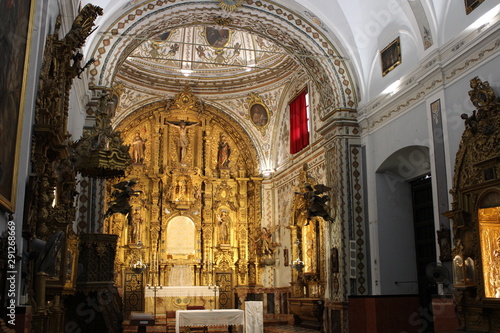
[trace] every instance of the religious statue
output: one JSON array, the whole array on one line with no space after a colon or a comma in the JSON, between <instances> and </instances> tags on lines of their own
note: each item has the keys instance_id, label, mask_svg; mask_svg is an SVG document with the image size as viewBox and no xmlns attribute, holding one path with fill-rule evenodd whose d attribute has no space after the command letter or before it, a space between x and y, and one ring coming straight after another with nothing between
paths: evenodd
<instances>
[{"instance_id":1,"label":"religious statue","mask_svg":"<svg viewBox=\"0 0 500 333\"><path fill-rule=\"evenodd\" d=\"M218 148L218 168L227 168L229 164L230 160L229 159L231 151L231 149L226 136L225 134L221 134L220 140Z\"/></svg>"},{"instance_id":2,"label":"religious statue","mask_svg":"<svg viewBox=\"0 0 500 333\"><path fill-rule=\"evenodd\" d=\"M188 199L188 188L186 180L182 179L178 179L175 184L173 196L172 195L173 201L183 201Z\"/></svg>"},{"instance_id":3,"label":"religious statue","mask_svg":"<svg viewBox=\"0 0 500 333\"><path fill-rule=\"evenodd\" d=\"M134 244L136 244L140 239L140 227L142 223L142 218L140 213L138 209L137 208L134 214L133 213L132 222L129 228L129 243Z\"/></svg>"},{"instance_id":4,"label":"religious statue","mask_svg":"<svg viewBox=\"0 0 500 333\"><path fill-rule=\"evenodd\" d=\"M329 196L322 194L326 192L332 189L331 188L321 184L316 185L312 186L310 184L306 184L305 188L306 192L302 193L298 192L294 192L303 196L306 202L307 213L308 213L307 217L308 222L313 217L321 217L326 220L332 222L335 220L331 217L328 212L328 206L325 204L330 200ZM309 223L307 222L306 225Z\"/></svg>"},{"instance_id":5,"label":"religious statue","mask_svg":"<svg viewBox=\"0 0 500 333\"><path fill-rule=\"evenodd\" d=\"M145 144L145 140L142 139L139 132L137 132L132 142L131 149L132 147L132 153L131 155L133 163L142 163L144 159Z\"/></svg>"},{"instance_id":6,"label":"religious statue","mask_svg":"<svg viewBox=\"0 0 500 333\"><path fill-rule=\"evenodd\" d=\"M201 123L197 122L192 123L188 123L183 120L179 121L181 122L173 122L165 121L165 123L174 127L178 128L179 132L178 144L179 152L179 161L183 163L188 147L189 143L188 130L190 128L199 125L201 125Z\"/></svg>"},{"instance_id":7,"label":"religious statue","mask_svg":"<svg viewBox=\"0 0 500 333\"><path fill-rule=\"evenodd\" d=\"M108 203L108 207L109 207L104 216L106 218L116 213L120 213L127 216L130 225L132 223L130 213L132 208L129 201L132 196L138 196L143 191L137 191L133 190L133 186L137 183L135 179L131 179L130 181L123 181L112 186L117 189L112 192L112 200Z\"/></svg>"},{"instance_id":8,"label":"religious statue","mask_svg":"<svg viewBox=\"0 0 500 333\"><path fill-rule=\"evenodd\" d=\"M273 227L269 226L266 228L267 227L263 227L261 233L257 242L260 243L261 253L263 257L272 258L276 248L280 246L280 244L276 242L272 239L274 233L279 226L280 225L277 225Z\"/></svg>"},{"instance_id":9,"label":"religious statue","mask_svg":"<svg viewBox=\"0 0 500 333\"><path fill-rule=\"evenodd\" d=\"M229 231L230 227L230 218L228 214L227 210L222 210L219 215L218 218L218 236L219 244L229 244L230 242L230 235Z\"/></svg>"}]
</instances>

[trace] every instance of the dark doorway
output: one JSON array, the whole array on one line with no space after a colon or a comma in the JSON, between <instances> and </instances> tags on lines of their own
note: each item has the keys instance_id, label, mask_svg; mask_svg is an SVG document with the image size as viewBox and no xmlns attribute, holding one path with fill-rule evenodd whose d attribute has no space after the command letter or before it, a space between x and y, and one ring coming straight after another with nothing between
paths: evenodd
<instances>
[{"instance_id":1,"label":"dark doorway","mask_svg":"<svg viewBox=\"0 0 500 333\"><path fill-rule=\"evenodd\" d=\"M144 296L143 277L143 273L135 273L128 270L125 275L125 285L124 302L125 318L129 317L131 311L144 312Z\"/></svg>"},{"instance_id":2,"label":"dark doorway","mask_svg":"<svg viewBox=\"0 0 500 333\"><path fill-rule=\"evenodd\" d=\"M414 227L416 256L419 296L422 325L421 332L433 332L432 299L432 295L437 293L437 284L428 275L426 271L428 266L436 263L436 236L434 224L431 176L426 176L410 183L412 192Z\"/></svg>"}]
</instances>

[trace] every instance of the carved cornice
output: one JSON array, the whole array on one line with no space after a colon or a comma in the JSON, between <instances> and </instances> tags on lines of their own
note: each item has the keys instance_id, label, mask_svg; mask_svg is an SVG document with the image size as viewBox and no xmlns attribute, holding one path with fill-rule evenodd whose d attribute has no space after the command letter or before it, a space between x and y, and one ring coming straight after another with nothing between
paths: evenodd
<instances>
[{"instance_id":1,"label":"carved cornice","mask_svg":"<svg viewBox=\"0 0 500 333\"><path fill-rule=\"evenodd\" d=\"M389 121L403 114L424 101L430 95L461 78L470 70L485 63L500 53L500 40L494 32L499 29L500 22L488 28L491 31L479 36L477 31L473 31L468 35L464 36L449 43L436 52L432 53L422 61L420 66L400 79L401 83L396 93L392 95L382 95L374 100L369 104L359 108L360 113L358 117L361 131L364 135L384 125Z\"/></svg>"}]
</instances>

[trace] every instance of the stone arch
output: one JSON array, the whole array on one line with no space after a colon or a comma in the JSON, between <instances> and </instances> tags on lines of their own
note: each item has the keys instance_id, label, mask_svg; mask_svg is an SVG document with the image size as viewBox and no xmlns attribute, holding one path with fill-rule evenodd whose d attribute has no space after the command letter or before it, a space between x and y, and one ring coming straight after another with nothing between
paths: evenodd
<instances>
[{"instance_id":1,"label":"stone arch","mask_svg":"<svg viewBox=\"0 0 500 333\"><path fill-rule=\"evenodd\" d=\"M248 0L246 4L239 9L237 17L231 17L227 27L231 29L242 29L257 34L282 46L307 72L320 93L321 99L321 118L325 117L336 108L357 108L356 86L349 65L338 51L339 47L326 37L324 33L299 14L279 5L258 1ZM95 60L90 71L90 85L109 87L113 84L116 69L134 49L145 39L165 30L188 25L214 25L214 18L221 15L221 8L215 3L199 3L159 0L160 1L146 3L124 9L121 16L99 31L100 35L91 49L91 55Z\"/></svg>"}]
</instances>

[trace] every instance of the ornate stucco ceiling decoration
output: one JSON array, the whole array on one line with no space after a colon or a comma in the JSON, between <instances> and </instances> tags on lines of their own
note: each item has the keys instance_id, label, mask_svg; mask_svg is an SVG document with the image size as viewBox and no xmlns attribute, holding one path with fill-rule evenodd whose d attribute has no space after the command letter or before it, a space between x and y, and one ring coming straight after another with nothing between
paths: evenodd
<instances>
[{"instance_id":1,"label":"ornate stucco ceiling decoration","mask_svg":"<svg viewBox=\"0 0 500 333\"><path fill-rule=\"evenodd\" d=\"M234 11L242 5L243 1L244 0L218 0L219 2L219 6L225 10L228 11Z\"/></svg>"},{"instance_id":2,"label":"ornate stucco ceiling decoration","mask_svg":"<svg viewBox=\"0 0 500 333\"><path fill-rule=\"evenodd\" d=\"M276 44L309 74L309 78L319 91L321 107L326 116L336 108L343 107L354 108L357 102L355 85L350 74L351 70L349 62L339 52L338 45L333 45L330 40L304 17L283 7L260 1L247 0L231 17L231 22L225 28L240 31L246 31L255 36L259 36ZM217 3L171 0L159 0L155 2L148 2L126 7L115 20L99 29L98 33L101 37L95 41L93 55L96 60L90 70L91 85L102 86L111 86L118 74L118 70L136 48L147 39L169 30L192 26L214 26L214 18L221 15L221 9ZM259 77L255 82L261 82ZM277 71L283 68L276 68Z\"/></svg>"},{"instance_id":3,"label":"ornate stucco ceiling decoration","mask_svg":"<svg viewBox=\"0 0 500 333\"><path fill-rule=\"evenodd\" d=\"M299 68L298 64L278 45L266 39L248 32L219 27L207 26L192 26L164 31L144 41L134 50L130 54L121 65L117 75L120 80L132 83L146 85L153 89L168 91L177 91L179 84L194 84L196 93L213 94L219 94L222 89L226 92L243 92L249 88L256 89L256 86L264 87L291 74Z\"/></svg>"}]
</instances>

